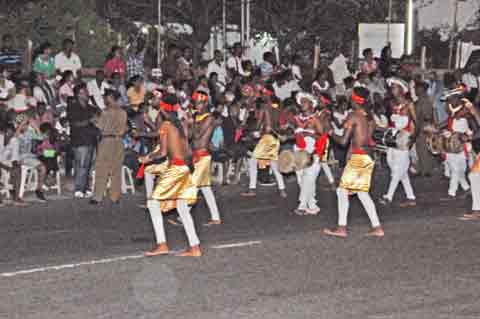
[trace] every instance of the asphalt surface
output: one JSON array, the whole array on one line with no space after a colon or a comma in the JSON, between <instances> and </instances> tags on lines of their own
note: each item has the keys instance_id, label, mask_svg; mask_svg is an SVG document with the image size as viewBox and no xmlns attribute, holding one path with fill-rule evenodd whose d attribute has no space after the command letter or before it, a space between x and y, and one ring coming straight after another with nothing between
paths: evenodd
<instances>
[{"instance_id":1,"label":"asphalt surface","mask_svg":"<svg viewBox=\"0 0 480 319\"><path fill-rule=\"evenodd\" d=\"M203 200L194 208L193 213L204 251L204 257L190 259L171 256L148 258L141 257L142 252L150 248L154 239L149 215L137 205L143 202L142 195L124 197L120 205L90 206L86 200L63 199L19 209L10 207L0 209L0 297L0 318L51 318L74 319L97 318L260 318L264 319L303 318L415 319L419 318L452 319L480 319L480 271L478 251L480 240L480 223L460 221L456 218L468 210L471 204L468 198L450 202L439 202L439 198L447 194L447 181L439 178L413 180L419 206L411 209L377 207L387 235L381 239L364 237L369 228L368 219L357 199L353 199L349 216L349 239L335 239L322 235L321 229L335 226L337 218L335 193L319 190L318 198L323 211L316 217L301 217L291 214L296 205L296 184L289 182L289 200L280 200L274 187L260 188L257 200L239 198L240 187L230 186L215 189L225 225L207 228L201 225L209 219ZM187 244L182 228L166 225L170 248L176 250L184 249ZM386 187L387 177L377 173L373 195L377 198ZM401 187L397 192L399 200L404 196Z\"/></svg>"}]
</instances>

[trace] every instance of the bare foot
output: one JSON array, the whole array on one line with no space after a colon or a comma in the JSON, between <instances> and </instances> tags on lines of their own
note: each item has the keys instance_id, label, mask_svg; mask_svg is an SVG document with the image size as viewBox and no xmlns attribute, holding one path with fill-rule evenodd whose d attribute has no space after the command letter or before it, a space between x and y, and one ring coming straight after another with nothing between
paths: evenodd
<instances>
[{"instance_id":1,"label":"bare foot","mask_svg":"<svg viewBox=\"0 0 480 319\"><path fill-rule=\"evenodd\" d=\"M318 215L320 213L321 209L318 207L311 209L306 209L305 215Z\"/></svg>"},{"instance_id":2,"label":"bare foot","mask_svg":"<svg viewBox=\"0 0 480 319\"><path fill-rule=\"evenodd\" d=\"M210 221L202 225L207 227L212 226L221 225L224 223L220 220L210 220Z\"/></svg>"},{"instance_id":3,"label":"bare foot","mask_svg":"<svg viewBox=\"0 0 480 319\"><path fill-rule=\"evenodd\" d=\"M281 190L279 191L280 193L280 197L286 199L288 196L286 191L285 190Z\"/></svg>"},{"instance_id":4,"label":"bare foot","mask_svg":"<svg viewBox=\"0 0 480 319\"><path fill-rule=\"evenodd\" d=\"M460 220L469 221L471 221L480 220L480 212L471 212L473 213L465 214L461 217L459 217Z\"/></svg>"},{"instance_id":5,"label":"bare foot","mask_svg":"<svg viewBox=\"0 0 480 319\"><path fill-rule=\"evenodd\" d=\"M163 244L158 244L156 247L149 251L144 253L145 256L150 257L169 254L169 249L166 243L161 243Z\"/></svg>"},{"instance_id":6,"label":"bare foot","mask_svg":"<svg viewBox=\"0 0 480 319\"><path fill-rule=\"evenodd\" d=\"M399 204L399 207L404 208L412 207L416 207L416 205L417 205L415 200L409 200L405 201Z\"/></svg>"},{"instance_id":7,"label":"bare foot","mask_svg":"<svg viewBox=\"0 0 480 319\"><path fill-rule=\"evenodd\" d=\"M340 226L333 230L327 229L323 229L323 233L330 236L336 237L345 238L348 236L347 232L346 227L345 227Z\"/></svg>"},{"instance_id":8,"label":"bare foot","mask_svg":"<svg viewBox=\"0 0 480 319\"><path fill-rule=\"evenodd\" d=\"M249 191L240 193L240 196L245 197L254 197L256 196L256 192L253 190L247 190Z\"/></svg>"},{"instance_id":9,"label":"bare foot","mask_svg":"<svg viewBox=\"0 0 480 319\"><path fill-rule=\"evenodd\" d=\"M183 257L200 257L202 256L202 252L201 251L200 246L197 245L190 248L190 249L178 254L176 254L176 256Z\"/></svg>"},{"instance_id":10,"label":"bare foot","mask_svg":"<svg viewBox=\"0 0 480 319\"><path fill-rule=\"evenodd\" d=\"M373 237L384 237L384 231L382 227L380 226L378 227L372 228L366 235L366 236Z\"/></svg>"}]
</instances>

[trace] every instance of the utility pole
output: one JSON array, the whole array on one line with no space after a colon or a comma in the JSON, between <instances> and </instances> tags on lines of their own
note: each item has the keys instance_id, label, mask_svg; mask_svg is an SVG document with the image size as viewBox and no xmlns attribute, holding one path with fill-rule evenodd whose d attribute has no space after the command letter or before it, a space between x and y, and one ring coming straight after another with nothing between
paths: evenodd
<instances>
[{"instance_id":1,"label":"utility pole","mask_svg":"<svg viewBox=\"0 0 480 319\"><path fill-rule=\"evenodd\" d=\"M158 0L158 20L157 39L157 68L161 68L160 67L162 55L162 50L161 35L162 29L161 31L162 19L162 0Z\"/></svg>"},{"instance_id":2,"label":"utility pole","mask_svg":"<svg viewBox=\"0 0 480 319\"><path fill-rule=\"evenodd\" d=\"M393 12L392 11L393 0L389 0L388 11L388 16L387 33L387 46L390 42L390 36L391 30L392 16Z\"/></svg>"},{"instance_id":3,"label":"utility pole","mask_svg":"<svg viewBox=\"0 0 480 319\"><path fill-rule=\"evenodd\" d=\"M227 56L227 41L226 22L226 0L223 0L222 7L222 25L223 45L223 59L226 66Z\"/></svg>"},{"instance_id":4,"label":"utility pole","mask_svg":"<svg viewBox=\"0 0 480 319\"><path fill-rule=\"evenodd\" d=\"M454 6L454 15L453 22L452 31L450 35L449 54L448 67L450 71L452 68L453 59L454 47L454 41L457 35L458 31L458 25L457 20L458 16L459 2L465 0L453 0L455 1Z\"/></svg>"}]
</instances>

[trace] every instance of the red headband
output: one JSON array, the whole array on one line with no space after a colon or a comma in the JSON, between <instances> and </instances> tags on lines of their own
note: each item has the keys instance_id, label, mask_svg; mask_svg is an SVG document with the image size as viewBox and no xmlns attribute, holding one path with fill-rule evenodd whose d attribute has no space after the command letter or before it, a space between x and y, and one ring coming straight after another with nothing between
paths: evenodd
<instances>
[{"instance_id":1,"label":"red headband","mask_svg":"<svg viewBox=\"0 0 480 319\"><path fill-rule=\"evenodd\" d=\"M179 104L174 104L174 105L166 103L167 102L161 101L160 102L160 107L163 111L170 112L176 112L179 108Z\"/></svg>"},{"instance_id":2,"label":"red headband","mask_svg":"<svg viewBox=\"0 0 480 319\"><path fill-rule=\"evenodd\" d=\"M321 95L320 97L320 101L325 105L327 105L331 104L331 100L330 100L327 98Z\"/></svg>"},{"instance_id":3,"label":"red headband","mask_svg":"<svg viewBox=\"0 0 480 319\"><path fill-rule=\"evenodd\" d=\"M202 92L194 92L192 96L192 100L196 102L208 102L209 97L208 96L208 95Z\"/></svg>"},{"instance_id":4,"label":"red headband","mask_svg":"<svg viewBox=\"0 0 480 319\"><path fill-rule=\"evenodd\" d=\"M353 91L352 94L351 98L353 102L354 102L360 105L364 105L366 101L366 99L358 95Z\"/></svg>"}]
</instances>

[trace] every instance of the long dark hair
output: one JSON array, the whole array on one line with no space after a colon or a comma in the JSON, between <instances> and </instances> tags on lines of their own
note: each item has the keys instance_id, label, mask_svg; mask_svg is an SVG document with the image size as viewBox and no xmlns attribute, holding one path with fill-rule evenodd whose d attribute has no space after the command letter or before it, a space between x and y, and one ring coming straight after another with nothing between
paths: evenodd
<instances>
[{"instance_id":1,"label":"long dark hair","mask_svg":"<svg viewBox=\"0 0 480 319\"><path fill-rule=\"evenodd\" d=\"M117 45L113 45L111 49L106 58L106 61L108 61L115 57L115 52L120 49L121 49L121 47Z\"/></svg>"}]
</instances>

